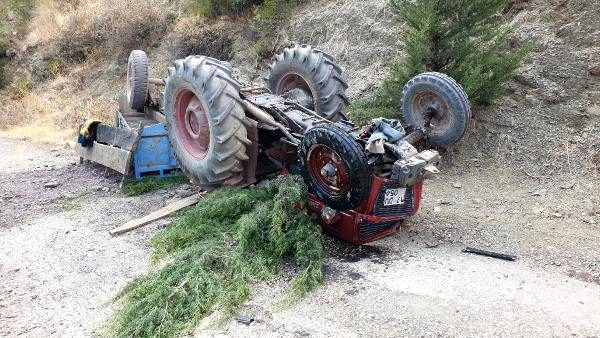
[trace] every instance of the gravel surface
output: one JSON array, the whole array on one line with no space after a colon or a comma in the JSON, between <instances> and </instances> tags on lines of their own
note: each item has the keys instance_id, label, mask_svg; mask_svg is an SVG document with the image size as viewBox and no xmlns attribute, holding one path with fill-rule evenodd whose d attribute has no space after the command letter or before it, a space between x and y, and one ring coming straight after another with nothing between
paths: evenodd
<instances>
[{"instance_id":1,"label":"gravel surface","mask_svg":"<svg viewBox=\"0 0 600 338\"><path fill-rule=\"evenodd\" d=\"M72 337L89 336L98 330L112 312L111 299L126 282L148 271L150 248L147 239L168 221L158 223L124 236L112 238L107 231L135 217L144 215L164 204L165 191L134 198L124 197L118 190L119 176L111 175L104 178L104 169L90 164L81 165L71 149L55 149L51 147L20 141L0 139L2 159L0 166L0 258L0 336L24 336L29 337L68 336ZM48 182L57 183L54 188L46 187Z\"/></svg>"},{"instance_id":2,"label":"gravel surface","mask_svg":"<svg viewBox=\"0 0 600 338\"><path fill-rule=\"evenodd\" d=\"M600 238L598 206L591 201L598 189L597 181L583 180L561 185L562 180L518 179L509 171L491 173L468 170L446 169L438 179L427 182L422 211L407 223L399 234L367 246L351 246L328 237L326 243L326 283L297 304L282 306L281 301L288 290L287 276L268 284L260 284L240 313L256 319L249 327L233 321L215 329L212 325L202 325L195 335L240 337L267 336L474 336L575 336L591 337L600 335ZM148 271L151 250L147 240L170 220L160 222L116 238L109 237L108 230L134 217L143 215L163 205L173 192L159 192L129 199L117 191L119 176L104 177L104 169L88 164L80 165L69 149L55 149L26 142L1 139L1 149L30 149L0 164L0 194L3 203L0 227L0 327L0 336L89 336L97 334L115 308L109 301L130 280ZM517 262L508 262L462 253L466 245L518 255ZM43 187L49 181L59 183L54 189ZM38 164L47 163L51 170Z\"/></svg>"}]
</instances>

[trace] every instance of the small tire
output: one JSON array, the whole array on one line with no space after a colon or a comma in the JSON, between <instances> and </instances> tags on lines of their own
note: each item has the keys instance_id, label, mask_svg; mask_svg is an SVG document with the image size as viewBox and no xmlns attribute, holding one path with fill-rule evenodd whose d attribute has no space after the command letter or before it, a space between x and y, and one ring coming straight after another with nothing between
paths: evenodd
<instances>
[{"instance_id":1,"label":"small tire","mask_svg":"<svg viewBox=\"0 0 600 338\"><path fill-rule=\"evenodd\" d=\"M349 105L349 101L345 93L348 86L342 76L342 71L332 56L320 50L307 45L296 45L286 49L280 54L274 56L274 62L269 66L270 72L267 78L268 87L274 95L283 95L290 91L298 88L303 90L305 94L311 97L311 103L306 107L331 121L347 120L346 110Z\"/></svg>"},{"instance_id":2,"label":"small tire","mask_svg":"<svg viewBox=\"0 0 600 338\"><path fill-rule=\"evenodd\" d=\"M364 151L359 145L347 132L336 126L331 124L315 126L306 132L298 150L298 156L301 165L303 178L309 190L325 203L328 207L342 211L355 208L368 198L371 188L371 169Z\"/></svg>"},{"instance_id":3,"label":"small tire","mask_svg":"<svg viewBox=\"0 0 600 338\"><path fill-rule=\"evenodd\" d=\"M448 147L459 141L467 130L471 116L471 112L468 97L463 88L453 79L445 74L434 72L430 72L416 75L405 85L402 96L401 108L406 124L413 128L425 128L427 140L431 145L438 147ZM432 111L433 115L430 126L425 126L427 111Z\"/></svg>"},{"instance_id":4,"label":"small tire","mask_svg":"<svg viewBox=\"0 0 600 338\"><path fill-rule=\"evenodd\" d=\"M201 56L190 56L185 59L175 61L175 67L170 67L164 95L164 108L169 139L174 153L182 170L195 184L208 188L213 188L224 185L236 185L244 179L244 164L248 159L246 148L251 142L247 137L245 122L245 114L239 94L240 85L230 77L231 71L228 64L212 58Z\"/></svg>"},{"instance_id":5,"label":"small tire","mask_svg":"<svg viewBox=\"0 0 600 338\"><path fill-rule=\"evenodd\" d=\"M143 111L147 99L149 86L148 81L148 58L145 52L140 50L133 50L130 54L128 61L127 76L127 98L130 108L137 111Z\"/></svg>"}]
</instances>

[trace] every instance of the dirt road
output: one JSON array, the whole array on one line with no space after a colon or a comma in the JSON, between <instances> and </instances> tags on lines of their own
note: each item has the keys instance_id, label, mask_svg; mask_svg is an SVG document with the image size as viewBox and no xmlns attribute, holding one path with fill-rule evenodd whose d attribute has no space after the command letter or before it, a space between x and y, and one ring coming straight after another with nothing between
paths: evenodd
<instances>
[{"instance_id":1,"label":"dirt road","mask_svg":"<svg viewBox=\"0 0 600 338\"><path fill-rule=\"evenodd\" d=\"M257 286L255 293L240 312L256 319L252 325L244 326L232 321L220 329L197 330L196 336L440 336L564 336L597 337L600 333L600 218L596 213L599 200L597 179L573 181L557 178L525 178L508 170L475 167L469 172L448 169L436 180L427 182L424 203L420 214L407 223L401 233L369 246L355 247L327 238L326 283L297 304L282 308L276 302L286 291L285 281ZM72 151L0 138L0 200L0 336L44 337L49 336L90 336L96 334L114 309L109 301L127 281L147 271L150 248L147 240L169 220L152 225L121 237L111 238L107 232L110 228L162 206L172 196L172 192L159 192L129 199L117 191L118 176L103 177L104 169L79 164ZM512 253L520 257L515 263L460 253L466 245Z\"/></svg>"}]
</instances>

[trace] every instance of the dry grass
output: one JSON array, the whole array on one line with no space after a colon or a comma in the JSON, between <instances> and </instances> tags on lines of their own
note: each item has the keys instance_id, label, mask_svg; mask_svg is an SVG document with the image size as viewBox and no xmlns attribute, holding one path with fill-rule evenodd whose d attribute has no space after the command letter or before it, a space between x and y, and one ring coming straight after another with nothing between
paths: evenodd
<instances>
[{"instance_id":1,"label":"dry grass","mask_svg":"<svg viewBox=\"0 0 600 338\"><path fill-rule=\"evenodd\" d=\"M92 118L113 122L117 104L113 97L102 95L98 95L88 90L81 90L72 87L72 77L59 76L59 77L27 92L19 99L8 99L0 105L0 136L6 137L28 139L39 142L52 143L63 143L67 141L73 142L77 133L77 128L80 123L87 118Z\"/></svg>"},{"instance_id":2,"label":"dry grass","mask_svg":"<svg viewBox=\"0 0 600 338\"><path fill-rule=\"evenodd\" d=\"M57 37L68 23L69 19L74 13L74 7L66 1L60 1L44 0L38 2L34 9L32 18L30 21L30 25L31 29L28 33L25 39L25 44L29 46L37 45L45 42Z\"/></svg>"},{"instance_id":3,"label":"dry grass","mask_svg":"<svg viewBox=\"0 0 600 338\"><path fill-rule=\"evenodd\" d=\"M41 0L36 2L26 35L21 43L28 52L24 61L10 65L12 73L16 74L14 83L0 93L0 136L31 139L38 142L61 143L74 140L77 127L85 118L95 118L112 123L117 106L114 99L123 86L128 52L132 49L150 49L156 46L170 29L176 16L169 0L90 0L86 1L64 0Z\"/></svg>"},{"instance_id":4,"label":"dry grass","mask_svg":"<svg viewBox=\"0 0 600 338\"><path fill-rule=\"evenodd\" d=\"M191 55L204 55L227 61L232 58L234 38L243 31L243 23L239 21L237 22L229 18L224 17L216 21L197 16L192 17L181 18L174 27L175 39L175 57L179 58Z\"/></svg>"},{"instance_id":5,"label":"dry grass","mask_svg":"<svg viewBox=\"0 0 600 338\"><path fill-rule=\"evenodd\" d=\"M159 43L175 18L168 6L168 1L150 0L132 0L128 1L114 0L95 0L82 2L70 11L67 18L63 20L61 24L56 27L54 35L47 38L49 42L48 56L62 59L67 62L82 62L93 56L109 56L113 57L127 55L131 49L144 49ZM31 37L42 35L38 30L49 30L43 27L37 27L30 33ZM50 21L51 26L57 22Z\"/></svg>"}]
</instances>

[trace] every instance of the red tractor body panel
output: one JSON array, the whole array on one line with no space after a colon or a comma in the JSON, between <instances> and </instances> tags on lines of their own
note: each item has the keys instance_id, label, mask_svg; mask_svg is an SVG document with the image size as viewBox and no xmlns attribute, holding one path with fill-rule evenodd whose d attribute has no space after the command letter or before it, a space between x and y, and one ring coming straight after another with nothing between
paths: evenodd
<instances>
[{"instance_id":1,"label":"red tractor body panel","mask_svg":"<svg viewBox=\"0 0 600 338\"><path fill-rule=\"evenodd\" d=\"M420 207L423 185L422 181L411 187L406 188L403 203L394 205L384 205L387 189L402 189L397 182L379 177L374 177L369 199L355 209L346 211L334 211L328 208L313 194L308 195L308 212L316 216L318 222L326 232L345 241L355 244L363 244L372 242L395 233L400 229L402 221L415 214Z\"/></svg>"}]
</instances>

